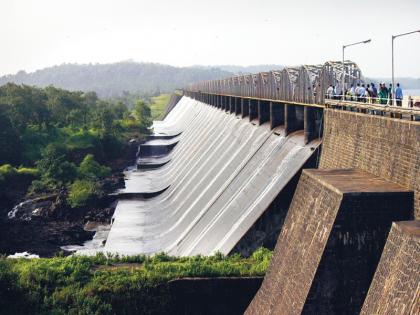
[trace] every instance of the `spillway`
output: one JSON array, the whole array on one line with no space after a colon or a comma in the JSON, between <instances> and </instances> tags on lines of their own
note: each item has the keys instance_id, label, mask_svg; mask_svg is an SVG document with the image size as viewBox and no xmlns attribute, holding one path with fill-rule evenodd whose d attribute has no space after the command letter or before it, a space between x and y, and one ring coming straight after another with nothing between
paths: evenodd
<instances>
[{"instance_id":1,"label":"spillway","mask_svg":"<svg viewBox=\"0 0 420 315\"><path fill-rule=\"evenodd\" d=\"M303 130L286 135L284 129L278 128L272 130L269 123L258 126L245 119L184 96L162 122L154 123L155 134L168 136L168 139L159 139L159 145L177 143L165 158L159 155L158 159L165 159L165 164L156 169L138 170L127 174L126 187L121 193L125 196L131 194L136 197L119 200L113 219L113 224L103 251L124 255L139 254L152 254L163 251L173 255L186 256L198 254L209 255L218 251L228 254L264 212L279 193L299 170L319 145L319 139L305 144ZM160 193L152 198L140 198L139 194Z\"/></svg>"}]
</instances>

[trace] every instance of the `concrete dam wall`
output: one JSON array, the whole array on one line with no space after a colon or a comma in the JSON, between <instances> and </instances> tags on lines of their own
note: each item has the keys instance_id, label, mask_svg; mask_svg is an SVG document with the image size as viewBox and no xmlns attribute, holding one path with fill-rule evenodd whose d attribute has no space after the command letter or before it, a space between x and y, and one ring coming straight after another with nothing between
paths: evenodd
<instances>
[{"instance_id":1,"label":"concrete dam wall","mask_svg":"<svg viewBox=\"0 0 420 315\"><path fill-rule=\"evenodd\" d=\"M121 191L126 198L119 201L114 215L112 227L103 251L127 255L143 253L148 254L164 251L170 254L183 256L199 254L208 255L216 252L229 253L259 218L289 181L302 167L319 145L320 140L314 140L306 145L303 129L286 135L284 128L280 127L271 129L269 121L259 126L250 121L184 96L162 123L155 124L155 133L169 139L160 139L160 144L178 142L166 155L159 151L149 162L166 160L159 168L129 172L125 191ZM159 194L150 198L145 198L146 194Z\"/></svg>"},{"instance_id":2,"label":"concrete dam wall","mask_svg":"<svg viewBox=\"0 0 420 315\"><path fill-rule=\"evenodd\" d=\"M247 314L357 314L360 310L382 252L392 221L406 220L413 214L412 192L398 185L389 182L362 171L348 170L304 170L278 240L270 265L262 286L247 310Z\"/></svg>"},{"instance_id":3,"label":"concrete dam wall","mask_svg":"<svg viewBox=\"0 0 420 315\"><path fill-rule=\"evenodd\" d=\"M419 302L419 241L420 229L418 221L392 223L396 221L410 220L419 215L420 123L412 121L407 121L340 110L324 109L324 122L322 151L319 169L303 171L276 246L273 257L261 288L247 310L247 314L358 314L362 310L362 314L417 314Z\"/></svg>"}]
</instances>

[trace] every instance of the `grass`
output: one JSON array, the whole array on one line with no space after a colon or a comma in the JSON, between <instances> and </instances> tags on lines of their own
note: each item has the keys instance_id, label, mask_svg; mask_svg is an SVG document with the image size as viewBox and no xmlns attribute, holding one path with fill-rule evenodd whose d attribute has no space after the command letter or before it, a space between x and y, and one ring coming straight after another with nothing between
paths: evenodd
<instances>
[{"instance_id":1,"label":"grass","mask_svg":"<svg viewBox=\"0 0 420 315\"><path fill-rule=\"evenodd\" d=\"M151 115L153 120L160 120L164 113L171 96L170 94L161 94L161 95L154 97L151 98L150 109L151 107Z\"/></svg>"},{"instance_id":2,"label":"grass","mask_svg":"<svg viewBox=\"0 0 420 315\"><path fill-rule=\"evenodd\" d=\"M219 254L208 257L199 256L182 258L169 256L163 253L153 256L109 257L99 254L93 257L79 256L47 258L43 259L18 259L14 260L0 257L0 314L29 314L131 314L169 313L171 297L169 293L168 282L173 279L188 277L206 277L263 276L268 266L272 252L261 247L250 258L244 258L239 255L226 256Z\"/></svg>"}]
</instances>

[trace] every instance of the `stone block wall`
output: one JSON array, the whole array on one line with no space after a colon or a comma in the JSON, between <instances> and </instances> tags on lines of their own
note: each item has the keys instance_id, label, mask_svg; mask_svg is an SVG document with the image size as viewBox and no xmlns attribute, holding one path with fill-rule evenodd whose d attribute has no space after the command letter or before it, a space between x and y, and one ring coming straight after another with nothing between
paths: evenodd
<instances>
[{"instance_id":1,"label":"stone block wall","mask_svg":"<svg viewBox=\"0 0 420 315\"><path fill-rule=\"evenodd\" d=\"M420 221L406 221L393 223L377 269L371 285L361 313L363 315L377 314L378 315L387 315L418 314L420 307L420 272L419 268L420 258Z\"/></svg>"},{"instance_id":2,"label":"stone block wall","mask_svg":"<svg viewBox=\"0 0 420 315\"><path fill-rule=\"evenodd\" d=\"M301 177L278 239L276 247L263 283L247 310L246 314L358 314L361 308L381 255L392 221L409 219L412 215L413 207L413 193L402 187L365 172L350 169L344 170L327 170L304 170Z\"/></svg>"},{"instance_id":3,"label":"stone block wall","mask_svg":"<svg viewBox=\"0 0 420 315\"><path fill-rule=\"evenodd\" d=\"M341 194L330 189L326 186L320 185L318 181L311 177L304 171L297 186L296 191L275 248L273 256L261 287L248 308L245 314L300 314L320 260L342 198Z\"/></svg>"},{"instance_id":4,"label":"stone block wall","mask_svg":"<svg viewBox=\"0 0 420 315\"><path fill-rule=\"evenodd\" d=\"M414 191L415 215L416 220L420 218L420 122L396 119L331 109L324 109L324 131L322 152L320 162L320 168L355 168L363 170L390 181L397 183Z\"/></svg>"}]
</instances>

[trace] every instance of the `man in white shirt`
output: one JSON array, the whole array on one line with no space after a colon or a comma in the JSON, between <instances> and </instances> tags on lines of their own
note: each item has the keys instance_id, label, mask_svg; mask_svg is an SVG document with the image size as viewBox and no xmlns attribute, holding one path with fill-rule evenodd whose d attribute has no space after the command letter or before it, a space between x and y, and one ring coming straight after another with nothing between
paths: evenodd
<instances>
[{"instance_id":1,"label":"man in white shirt","mask_svg":"<svg viewBox=\"0 0 420 315\"><path fill-rule=\"evenodd\" d=\"M330 85L327 90L326 93L327 99L332 99L334 95L334 89L332 85Z\"/></svg>"},{"instance_id":2,"label":"man in white shirt","mask_svg":"<svg viewBox=\"0 0 420 315\"><path fill-rule=\"evenodd\" d=\"M365 85L363 84L359 89L360 100L358 101L365 102L366 100L365 96L366 88L365 90Z\"/></svg>"}]
</instances>

